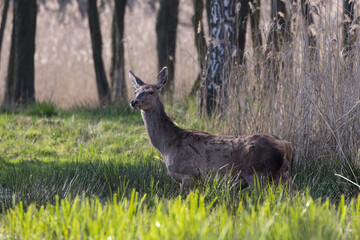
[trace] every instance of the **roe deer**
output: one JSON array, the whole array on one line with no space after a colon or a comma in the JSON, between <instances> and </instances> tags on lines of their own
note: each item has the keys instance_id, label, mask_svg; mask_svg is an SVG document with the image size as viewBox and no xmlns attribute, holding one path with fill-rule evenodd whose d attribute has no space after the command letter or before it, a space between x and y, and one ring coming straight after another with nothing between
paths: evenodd
<instances>
[{"instance_id":1,"label":"roe deer","mask_svg":"<svg viewBox=\"0 0 360 240\"><path fill-rule=\"evenodd\" d=\"M133 109L140 109L142 117L152 145L160 151L163 157L169 175L176 181L180 182L182 188L192 188L194 179L202 179L208 174L217 174L223 176L229 173L233 177L241 178L241 187L249 186L250 188L254 188L254 179L255 173L261 180L272 180L276 183L289 181L293 189L297 189L296 184L291 182L292 152L292 148L290 143L275 136L267 134L257 134L245 136L220 136L194 130L182 129L175 125L169 118L164 111L164 107L160 99L160 92L167 81L167 69L165 66L159 73L157 77L157 85L146 84L129 70L129 76L134 87L136 96L130 104Z\"/></svg>"}]
</instances>

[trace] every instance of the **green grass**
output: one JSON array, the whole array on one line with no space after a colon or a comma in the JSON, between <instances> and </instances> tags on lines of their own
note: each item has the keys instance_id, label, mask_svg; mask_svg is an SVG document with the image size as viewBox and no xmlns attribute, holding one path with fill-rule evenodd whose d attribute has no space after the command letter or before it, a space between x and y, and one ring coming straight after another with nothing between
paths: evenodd
<instances>
[{"instance_id":1,"label":"green grass","mask_svg":"<svg viewBox=\"0 0 360 240\"><path fill-rule=\"evenodd\" d=\"M239 191L232 189L225 180L210 179L204 183L198 183L194 191L187 194L180 192L179 185L168 176L160 154L150 144L139 112L133 111L126 107L114 106L96 109L81 108L73 110L60 110L50 104L36 104L22 110L10 112L2 108L0 118L0 239L269 239L360 239L360 203L359 190L353 185L333 175L338 172L346 176L351 174L344 164L332 159L325 163L314 163L309 160L296 164L294 170L296 176L295 181L305 190L297 194L290 193L284 187L264 186L253 191L249 190ZM190 108L181 105L167 109L171 117L182 127L208 130L205 124L196 119L196 104L189 104ZM359 169L354 165L351 169L358 175Z\"/></svg>"}]
</instances>

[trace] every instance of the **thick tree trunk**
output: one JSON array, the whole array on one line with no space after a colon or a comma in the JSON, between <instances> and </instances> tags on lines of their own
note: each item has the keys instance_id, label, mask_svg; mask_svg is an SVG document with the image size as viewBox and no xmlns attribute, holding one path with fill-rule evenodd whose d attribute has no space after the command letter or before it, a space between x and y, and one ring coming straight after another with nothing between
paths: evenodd
<instances>
[{"instance_id":1,"label":"thick tree trunk","mask_svg":"<svg viewBox=\"0 0 360 240\"><path fill-rule=\"evenodd\" d=\"M164 66L168 66L168 82L166 86L164 91L168 93L172 96L174 85L175 61L176 40L176 36L178 20L178 10L179 0L160 0L160 6L157 17L156 23L157 43L158 65L159 72Z\"/></svg>"},{"instance_id":2,"label":"thick tree trunk","mask_svg":"<svg viewBox=\"0 0 360 240\"><path fill-rule=\"evenodd\" d=\"M89 24L91 39L94 65L96 76L97 87L100 103L104 104L108 103L110 99L109 88L105 72L104 65L102 57L102 38L100 28L100 24L98 11L97 6L97 0L88 0L87 9Z\"/></svg>"},{"instance_id":3,"label":"thick tree trunk","mask_svg":"<svg viewBox=\"0 0 360 240\"><path fill-rule=\"evenodd\" d=\"M198 56L198 60L200 67L200 73L199 73L191 90L190 95L195 95L198 90L200 89L201 81L201 76L204 68L205 60L207 49L203 24L202 20L203 16L204 5L203 0L193 0L194 8L194 14L192 20L195 36L195 43L197 51Z\"/></svg>"},{"instance_id":4,"label":"thick tree trunk","mask_svg":"<svg viewBox=\"0 0 360 240\"><path fill-rule=\"evenodd\" d=\"M210 27L210 42L207 55L207 66L204 70L203 78L202 80L201 107L205 106L209 115L216 109L217 105L221 110L225 108L227 104L227 88L229 79L229 75L233 61L232 56L235 34L235 0L221 1L223 0L213 0L211 8Z\"/></svg>"},{"instance_id":5,"label":"thick tree trunk","mask_svg":"<svg viewBox=\"0 0 360 240\"><path fill-rule=\"evenodd\" d=\"M23 105L35 101L34 82L34 64L35 44L36 22L36 17L37 7L36 0L15 0L14 3L13 30L12 34L11 51L9 60L8 75L6 81L5 99L4 103L8 105Z\"/></svg>"},{"instance_id":6,"label":"thick tree trunk","mask_svg":"<svg viewBox=\"0 0 360 240\"><path fill-rule=\"evenodd\" d=\"M119 1L115 0L115 6L113 18L112 29L112 60L111 73L112 93L112 97L114 101L125 101L127 96L126 86L125 82L124 65L124 40L123 42L124 34L124 20L126 5L126 0Z\"/></svg>"},{"instance_id":7,"label":"thick tree trunk","mask_svg":"<svg viewBox=\"0 0 360 240\"><path fill-rule=\"evenodd\" d=\"M2 46L3 36L6 24L8 11L9 5L10 0L5 0L2 14L0 28L0 62L1 60L1 54Z\"/></svg>"},{"instance_id":8,"label":"thick tree trunk","mask_svg":"<svg viewBox=\"0 0 360 240\"><path fill-rule=\"evenodd\" d=\"M36 23L37 5L36 0L15 0L15 9L17 9L16 37L15 40L16 44L15 57L15 102L23 104L26 104L35 100L34 81L34 65L35 43Z\"/></svg>"}]
</instances>

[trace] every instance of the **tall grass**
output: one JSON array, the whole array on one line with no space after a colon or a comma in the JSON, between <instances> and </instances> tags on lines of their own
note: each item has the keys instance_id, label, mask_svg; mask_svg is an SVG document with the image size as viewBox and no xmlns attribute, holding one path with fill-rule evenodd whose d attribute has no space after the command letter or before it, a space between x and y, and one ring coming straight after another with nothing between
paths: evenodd
<instances>
[{"instance_id":1,"label":"tall grass","mask_svg":"<svg viewBox=\"0 0 360 240\"><path fill-rule=\"evenodd\" d=\"M293 145L295 152L294 157L296 169L295 173L301 175L301 171L312 170L315 178L325 174L331 183L341 183L341 189L346 188L350 183L333 174L340 174L358 184L360 180L360 80L360 48L358 39L348 48L344 48L343 25L342 17L337 16L338 12L334 10L335 2L327 2L322 5L315 1L310 5L317 10L317 15L313 14L315 22L309 26L307 22L303 17L300 9L289 9L288 16L296 16L292 22L292 31L285 34L293 41L274 42L275 39L266 39L267 43L252 53L247 51L245 65L233 67L230 74L227 109L220 113L220 117L213 118L209 125L225 134L250 134L256 132L272 133L290 141ZM360 189L350 187L356 196ZM281 47L277 50L274 43ZM310 37L311 32L314 36Z\"/></svg>"}]
</instances>

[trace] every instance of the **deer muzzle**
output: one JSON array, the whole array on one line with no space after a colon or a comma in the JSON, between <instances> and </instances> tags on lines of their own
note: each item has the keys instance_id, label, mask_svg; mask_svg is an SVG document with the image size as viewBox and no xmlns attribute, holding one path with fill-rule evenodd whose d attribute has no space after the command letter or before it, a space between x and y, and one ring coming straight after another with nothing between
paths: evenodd
<instances>
[{"instance_id":1,"label":"deer muzzle","mask_svg":"<svg viewBox=\"0 0 360 240\"><path fill-rule=\"evenodd\" d=\"M138 102L135 98L134 101L133 99L130 103L130 106L135 109L136 106Z\"/></svg>"}]
</instances>

